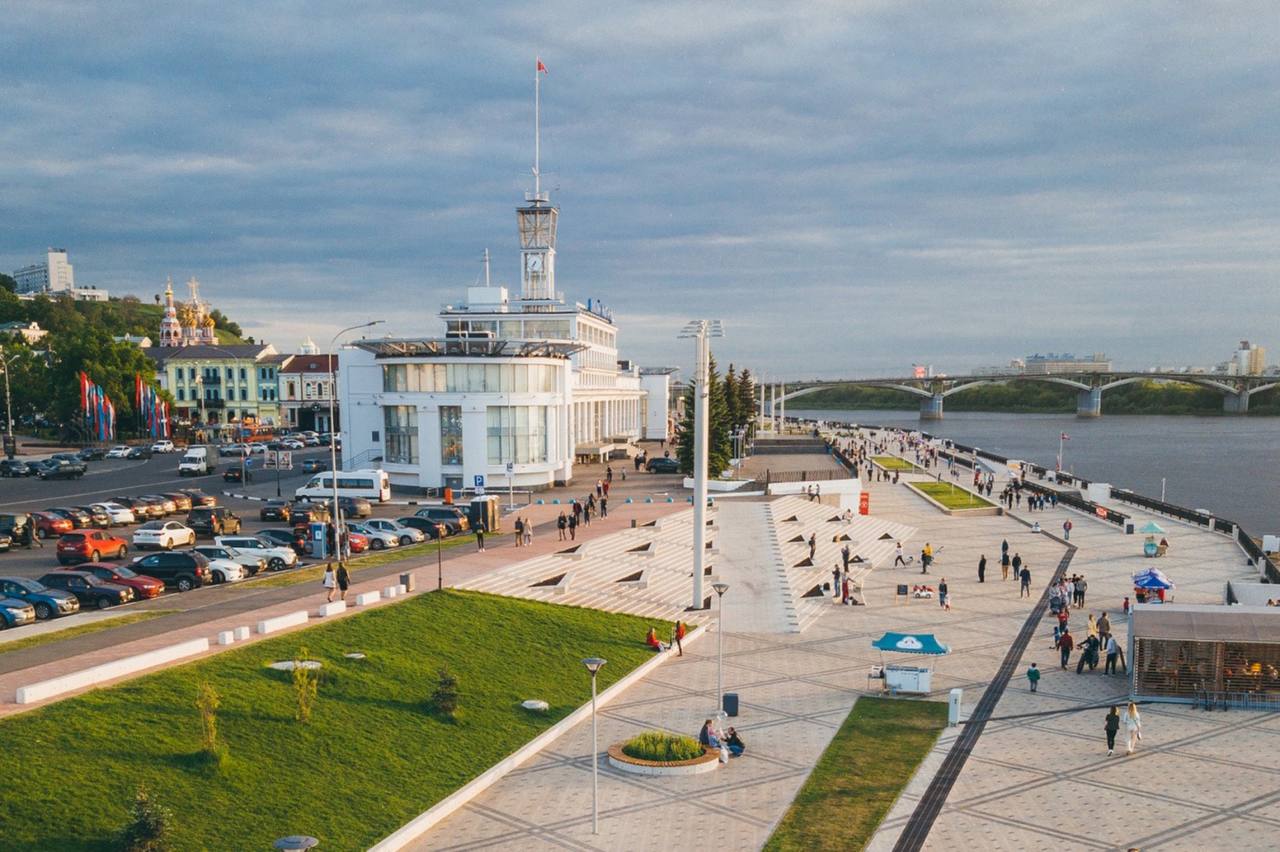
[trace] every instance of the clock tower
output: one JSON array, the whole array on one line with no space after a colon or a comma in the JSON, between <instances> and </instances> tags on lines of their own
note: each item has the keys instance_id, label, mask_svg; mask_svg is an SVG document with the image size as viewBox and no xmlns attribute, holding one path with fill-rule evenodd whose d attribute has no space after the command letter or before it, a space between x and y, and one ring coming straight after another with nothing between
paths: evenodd
<instances>
[{"instance_id":1,"label":"clock tower","mask_svg":"<svg viewBox=\"0 0 1280 852\"><path fill-rule=\"evenodd\" d=\"M527 301L556 300L554 272L556 231L558 218L558 209L551 205L546 194L535 191L526 195L529 204L517 209L521 251L522 298Z\"/></svg>"}]
</instances>

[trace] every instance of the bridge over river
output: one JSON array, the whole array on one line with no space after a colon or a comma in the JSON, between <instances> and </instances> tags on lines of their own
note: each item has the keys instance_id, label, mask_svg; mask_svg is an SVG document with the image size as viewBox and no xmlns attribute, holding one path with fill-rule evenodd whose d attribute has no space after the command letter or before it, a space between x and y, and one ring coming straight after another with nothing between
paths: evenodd
<instances>
[{"instance_id":1,"label":"bridge over river","mask_svg":"<svg viewBox=\"0 0 1280 852\"><path fill-rule=\"evenodd\" d=\"M1251 395L1279 386L1280 382L1275 376L1136 372L1072 372L1048 374L1005 374L926 377L845 379L788 383L776 398L780 404L824 389L845 385L893 389L920 397L920 418L925 421L942 419L946 397L964 390L988 384L1016 382L1047 382L1071 387L1077 391L1077 416L1082 417L1100 417L1102 413L1102 393L1108 389L1140 381L1173 381L1211 388L1223 394L1223 411L1230 414L1246 414Z\"/></svg>"}]
</instances>

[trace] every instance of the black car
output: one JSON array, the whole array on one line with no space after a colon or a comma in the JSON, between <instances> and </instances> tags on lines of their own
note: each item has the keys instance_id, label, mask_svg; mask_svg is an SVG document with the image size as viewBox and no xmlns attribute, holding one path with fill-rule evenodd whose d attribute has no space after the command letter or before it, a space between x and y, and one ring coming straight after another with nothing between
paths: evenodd
<instances>
[{"instance_id":1,"label":"black car","mask_svg":"<svg viewBox=\"0 0 1280 852\"><path fill-rule=\"evenodd\" d=\"M290 510L288 501L282 500L269 500L259 509L259 519L262 521L281 521L287 523L290 519Z\"/></svg>"},{"instance_id":2,"label":"black car","mask_svg":"<svg viewBox=\"0 0 1280 852\"><path fill-rule=\"evenodd\" d=\"M129 450L125 457L126 459L135 460L150 460L153 456L153 452L150 446L135 446Z\"/></svg>"},{"instance_id":3,"label":"black car","mask_svg":"<svg viewBox=\"0 0 1280 852\"><path fill-rule=\"evenodd\" d=\"M76 454L81 461L90 461L103 460L105 456L105 452L103 448L99 447L85 447Z\"/></svg>"},{"instance_id":4,"label":"black car","mask_svg":"<svg viewBox=\"0 0 1280 852\"><path fill-rule=\"evenodd\" d=\"M55 461L64 462L84 472L87 472L87 466L84 460L80 458L79 453L55 453L50 458Z\"/></svg>"},{"instance_id":5,"label":"black car","mask_svg":"<svg viewBox=\"0 0 1280 852\"><path fill-rule=\"evenodd\" d=\"M241 529L241 519L226 507L201 507L193 508L188 514L185 523L199 535L214 536L239 533Z\"/></svg>"},{"instance_id":6,"label":"black car","mask_svg":"<svg viewBox=\"0 0 1280 852\"><path fill-rule=\"evenodd\" d=\"M257 531L255 535L259 538L267 540L276 546L294 548L297 538L297 534L294 530L278 528L270 528Z\"/></svg>"},{"instance_id":7,"label":"black car","mask_svg":"<svg viewBox=\"0 0 1280 852\"><path fill-rule=\"evenodd\" d=\"M36 476L42 480L57 479L79 479L85 474L87 469L83 462L70 463L64 460L50 459L40 463L36 470Z\"/></svg>"},{"instance_id":8,"label":"black car","mask_svg":"<svg viewBox=\"0 0 1280 852\"><path fill-rule=\"evenodd\" d=\"M108 529L112 527L111 516L106 512L101 510L95 509L91 506L70 507L86 513L90 516L93 528L104 529Z\"/></svg>"},{"instance_id":9,"label":"black car","mask_svg":"<svg viewBox=\"0 0 1280 852\"><path fill-rule=\"evenodd\" d=\"M416 516L447 525L450 535L461 533L470 529L470 521L466 514L456 506L442 505L423 508L416 512Z\"/></svg>"},{"instance_id":10,"label":"black car","mask_svg":"<svg viewBox=\"0 0 1280 852\"><path fill-rule=\"evenodd\" d=\"M449 536L449 529L446 524L418 516L409 516L396 519L396 524L420 530L430 539L435 539Z\"/></svg>"},{"instance_id":11,"label":"black car","mask_svg":"<svg viewBox=\"0 0 1280 852\"><path fill-rule=\"evenodd\" d=\"M331 520L331 514L327 504L317 503L306 501L296 501L289 505L290 515L290 521L295 524L326 523Z\"/></svg>"},{"instance_id":12,"label":"black car","mask_svg":"<svg viewBox=\"0 0 1280 852\"><path fill-rule=\"evenodd\" d=\"M303 472L309 473L325 471L329 469L329 462L325 459L316 457L312 457L304 460L302 464L302 468Z\"/></svg>"},{"instance_id":13,"label":"black car","mask_svg":"<svg viewBox=\"0 0 1280 852\"><path fill-rule=\"evenodd\" d=\"M81 529L90 528L96 526L93 515L89 512L73 507L56 507L43 510L49 514L70 520L76 529Z\"/></svg>"},{"instance_id":14,"label":"black car","mask_svg":"<svg viewBox=\"0 0 1280 852\"><path fill-rule=\"evenodd\" d=\"M178 591L183 592L206 585L211 585L213 581L208 559L198 552L190 551L157 553L135 558L130 567L138 573L163 581L166 585L175 587Z\"/></svg>"},{"instance_id":15,"label":"black car","mask_svg":"<svg viewBox=\"0 0 1280 852\"><path fill-rule=\"evenodd\" d=\"M646 469L652 473L664 473L668 474L680 472L680 466L678 460L664 457L649 460L646 464Z\"/></svg>"},{"instance_id":16,"label":"black car","mask_svg":"<svg viewBox=\"0 0 1280 852\"><path fill-rule=\"evenodd\" d=\"M354 518L358 519L367 518L372 516L372 503L367 499L359 497L338 497L338 506L344 518Z\"/></svg>"},{"instance_id":17,"label":"black car","mask_svg":"<svg viewBox=\"0 0 1280 852\"><path fill-rule=\"evenodd\" d=\"M134 591L129 587L107 582L88 572L63 570L49 573L40 578L39 582L50 588L69 592L77 598L83 607L93 606L99 609L130 602L134 597Z\"/></svg>"},{"instance_id":18,"label":"black car","mask_svg":"<svg viewBox=\"0 0 1280 852\"><path fill-rule=\"evenodd\" d=\"M238 466L227 467L223 474L224 481L230 483L237 483L247 481L252 481L252 470Z\"/></svg>"},{"instance_id":19,"label":"black car","mask_svg":"<svg viewBox=\"0 0 1280 852\"><path fill-rule=\"evenodd\" d=\"M0 476L7 477L27 477L33 475L34 471L28 462L16 459L0 459Z\"/></svg>"},{"instance_id":20,"label":"black car","mask_svg":"<svg viewBox=\"0 0 1280 852\"><path fill-rule=\"evenodd\" d=\"M79 600L73 595L61 590L51 589L32 579L20 577L0 577L0 596L21 600L34 606L36 617L40 620L69 615L79 612L80 608Z\"/></svg>"},{"instance_id":21,"label":"black car","mask_svg":"<svg viewBox=\"0 0 1280 852\"><path fill-rule=\"evenodd\" d=\"M197 489L182 489L180 493L186 495L190 500L191 508L200 507L212 507L217 505L217 499L215 496L206 494Z\"/></svg>"}]
</instances>

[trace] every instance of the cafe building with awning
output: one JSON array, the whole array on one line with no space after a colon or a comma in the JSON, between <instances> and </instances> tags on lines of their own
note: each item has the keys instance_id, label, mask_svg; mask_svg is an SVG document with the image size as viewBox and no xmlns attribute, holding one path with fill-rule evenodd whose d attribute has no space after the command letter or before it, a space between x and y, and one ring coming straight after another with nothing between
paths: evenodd
<instances>
[{"instance_id":1,"label":"cafe building with awning","mask_svg":"<svg viewBox=\"0 0 1280 852\"><path fill-rule=\"evenodd\" d=\"M1136 605L1131 616L1129 636L1131 695L1139 699L1280 710L1280 607L1167 604Z\"/></svg>"}]
</instances>

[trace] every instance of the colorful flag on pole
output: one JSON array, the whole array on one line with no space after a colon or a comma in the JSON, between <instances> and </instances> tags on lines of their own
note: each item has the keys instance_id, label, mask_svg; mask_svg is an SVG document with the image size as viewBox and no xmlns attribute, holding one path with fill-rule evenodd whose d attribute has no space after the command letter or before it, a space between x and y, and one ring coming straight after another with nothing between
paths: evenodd
<instances>
[{"instance_id":1,"label":"colorful flag on pole","mask_svg":"<svg viewBox=\"0 0 1280 852\"><path fill-rule=\"evenodd\" d=\"M540 58L536 58L536 71L545 74L549 73L547 68Z\"/></svg>"},{"instance_id":2,"label":"colorful flag on pole","mask_svg":"<svg viewBox=\"0 0 1280 852\"><path fill-rule=\"evenodd\" d=\"M1060 436L1060 439L1064 441L1070 440L1070 438L1068 434L1064 432L1062 432Z\"/></svg>"}]
</instances>

